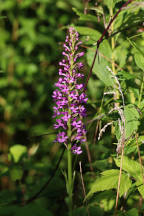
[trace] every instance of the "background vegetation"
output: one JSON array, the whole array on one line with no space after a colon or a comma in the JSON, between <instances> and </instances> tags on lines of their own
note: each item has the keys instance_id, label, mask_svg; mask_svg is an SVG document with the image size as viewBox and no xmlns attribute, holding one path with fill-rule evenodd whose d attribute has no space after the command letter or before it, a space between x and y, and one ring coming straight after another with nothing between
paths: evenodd
<instances>
[{"instance_id":1,"label":"background vegetation","mask_svg":"<svg viewBox=\"0 0 144 216\"><path fill-rule=\"evenodd\" d=\"M96 48L96 43L102 34L110 19L126 1L118 0L105 0L89 1L87 10L87 1L67 0L1 0L0 13L0 129L0 173L1 177L0 184L1 189L0 196L0 216L17 216L21 215L42 216L67 215L67 195L65 186L64 171L68 163L64 153L56 173L55 169L65 147L53 142L56 135L53 129L52 109L53 103L51 95L54 89L54 84L58 77L58 63L61 58L62 44L65 38L66 26L72 24L80 34L83 44L82 48L86 54L83 60L85 67L83 71L85 75L85 83L91 66ZM143 1L134 1L125 8L118 16L101 43L91 78L89 79L87 91L89 100L87 106L87 145L83 147L83 154L74 159L76 173L74 191L74 215L97 215L101 216L114 214L119 172L121 151L116 151L121 139L122 134L119 127L123 122L117 111L108 114L110 110L114 108L116 104L122 109L125 120L125 146L120 189L117 215L142 216L144 211L143 161L144 150L143 146L144 140L143 114L144 100L143 96L144 66L144 36L143 32L144 14L144 6ZM98 142L99 133L103 127L113 120L113 126L109 127ZM86 194L84 192L80 170L79 161L81 161ZM120 82L115 84L115 79L107 68L108 65ZM110 94L104 95L104 92L116 92L116 97ZM125 100L123 105L121 94Z\"/></svg>"}]
</instances>

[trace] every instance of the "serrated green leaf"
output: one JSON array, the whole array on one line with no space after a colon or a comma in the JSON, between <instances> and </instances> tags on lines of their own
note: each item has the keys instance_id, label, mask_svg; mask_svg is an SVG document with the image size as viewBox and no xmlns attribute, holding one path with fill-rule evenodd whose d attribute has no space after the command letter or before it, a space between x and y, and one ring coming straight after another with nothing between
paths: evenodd
<instances>
[{"instance_id":1,"label":"serrated green leaf","mask_svg":"<svg viewBox=\"0 0 144 216\"><path fill-rule=\"evenodd\" d=\"M124 137L128 138L130 136L138 129L139 123L138 118L139 120L139 114L134 105L132 104L130 104L124 107L125 125L125 130L126 136Z\"/></svg>"},{"instance_id":2,"label":"serrated green leaf","mask_svg":"<svg viewBox=\"0 0 144 216\"><path fill-rule=\"evenodd\" d=\"M95 193L101 191L113 189L117 189L119 174L119 170L115 169L111 169L113 170L108 170L101 173L103 175L100 178L96 179L96 181L92 184L89 192L86 197L86 199L88 198ZM124 173L122 173L121 178L120 192L120 196L122 196L131 186L131 181L128 176Z\"/></svg>"},{"instance_id":3,"label":"serrated green leaf","mask_svg":"<svg viewBox=\"0 0 144 216\"><path fill-rule=\"evenodd\" d=\"M133 152L137 152L137 146L135 145L129 145L131 146L126 146L124 151L125 155L131 154Z\"/></svg>"},{"instance_id":4,"label":"serrated green leaf","mask_svg":"<svg viewBox=\"0 0 144 216\"><path fill-rule=\"evenodd\" d=\"M143 10L139 10L139 8L137 7L127 7L126 9L121 11L121 12L116 19L114 25L115 30L113 31L118 32L124 32L128 30L126 29L130 29L135 28L136 25L141 25L141 24L144 20L144 14Z\"/></svg>"},{"instance_id":5,"label":"serrated green leaf","mask_svg":"<svg viewBox=\"0 0 144 216\"><path fill-rule=\"evenodd\" d=\"M130 154L130 153L135 152L136 154L137 150L137 143L135 138L133 139L132 137L126 144L124 151L125 155ZM144 136L139 136L138 139L138 144L139 146L143 144L144 140Z\"/></svg>"},{"instance_id":6,"label":"serrated green leaf","mask_svg":"<svg viewBox=\"0 0 144 216\"><path fill-rule=\"evenodd\" d=\"M109 44L108 41L105 40L102 44L99 49L99 59L97 55L97 57L93 68L93 71L103 83L107 86L113 86L114 82L112 78L112 77L111 73L107 70L107 66L109 66L109 61L108 63L107 59L111 58L111 49ZM89 66L91 67L95 53L95 49L88 49L87 54L87 61Z\"/></svg>"},{"instance_id":7,"label":"serrated green leaf","mask_svg":"<svg viewBox=\"0 0 144 216\"><path fill-rule=\"evenodd\" d=\"M142 181L141 165L136 161L132 160L125 156L124 155L123 161L122 170L126 171L127 173L133 177L138 181ZM116 158L114 159L117 166L120 167L120 163L121 159L120 158L118 159Z\"/></svg>"},{"instance_id":8,"label":"serrated green leaf","mask_svg":"<svg viewBox=\"0 0 144 216\"><path fill-rule=\"evenodd\" d=\"M27 147L22 145L15 145L10 148L10 153L15 163L17 163L23 155L27 153Z\"/></svg>"}]
</instances>

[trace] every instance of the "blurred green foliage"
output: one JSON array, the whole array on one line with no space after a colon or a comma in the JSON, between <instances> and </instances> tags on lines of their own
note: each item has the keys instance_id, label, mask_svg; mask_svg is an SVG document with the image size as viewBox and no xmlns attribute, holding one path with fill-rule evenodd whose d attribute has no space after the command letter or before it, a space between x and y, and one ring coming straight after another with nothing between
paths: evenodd
<instances>
[{"instance_id":1,"label":"blurred green foliage","mask_svg":"<svg viewBox=\"0 0 144 216\"><path fill-rule=\"evenodd\" d=\"M58 72L58 63L61 58L62 44L65 38L65 29L69 24L73 24L81 37L86 54L84 72L86 78L92 63L97 41L103 32L111 17L126 1L121 0L89 1L88 14L83 13L84 1L70 0L1 0L0 13L0 127L0 172L1 180L0 185L1 189L0 196L0 216L16 216L20 215L41 216L67 215L67 208L66 203L67 197L63 173L66 168L66 155L64 155L57 173L54 172L63 147L54 142L55 134L53 127L52 110L53 102L51 97ZM76 175L73 199L74 203L74 216L87 215L97 215L101 216L112 215L114 210L117 184L119 174L120 160L117 156L116 147L120 138L120 131L118 121L118 113L108 114L115 102L112 96L102 94L114 90L114 80L106 67L114 68L121 85L125 100L124 114L126 121L126 141L124 164L122 172L122 184L120 188L120 197L119 204L125 211L118 211L118 215L136 216L144 210L144 205L139 202L144 195L144 189L140 172L140 166L138 162L137 141L142 155L144 153L143 146L144 139L143 135L144 129L143 125L144 103L143 93L144 67L143 38L142 23L144 23L144 15L143 2L139 0L121 12L115 21L113 27L100 46L97 60L94 66L92 75L88 84L88 97L86 126L88 131L87 135L92 164L88 163L87 151L83 145L83 153L78 159L74 157ZM78 161L82 161L83 176L85 184L88 201L84 202L83 191ZM113 129L108 129L101 139L97 141L99 131L110 121L114 121ZM38 197L27 203L25 203L46 185ZM54 175L52 181L47 185L48 179ZM137 140L134 136L136 132L140 135ZM122 104L121 96L116 102ZM114 37L114 45L112 39Z\"/></svg>"},{"instance_id":2,"label":"blurred green foliage","mask_svg":"<svg viewBox=\"0 0 144 216\"><path fill-rule=\"evenodd\" d=\"M65 34L62 28L74 21L75 17L71 9L73 7L82 8L82 3L75 0L70 1L56 0L2 0L0 10L0 78L0 154L0 163L1 187L3 190L0 200L0 206L18 199L20 203L24 194L20 191L27 190L25 200L34 195L43 185L52 174L61 151L60 146L53 143L55 136L52 124L52 98L53 84L57 78L58 64L60 58L62 43L65 37ZM52 215L58 211L60 201L64 195L64 183L61 179L62 175L56 175L54 182L58 182L57 188L53 182L49 188L45 190L45 195L46 199L44 203L40 201L39 207L35 204L29 207L23 208L14 206L10 206L5 208L0 208L0 215L46 215ZM66 167L64 162L61 167ZM46 210L50 207L50 211Z\"/></svg>"}]
</instances>

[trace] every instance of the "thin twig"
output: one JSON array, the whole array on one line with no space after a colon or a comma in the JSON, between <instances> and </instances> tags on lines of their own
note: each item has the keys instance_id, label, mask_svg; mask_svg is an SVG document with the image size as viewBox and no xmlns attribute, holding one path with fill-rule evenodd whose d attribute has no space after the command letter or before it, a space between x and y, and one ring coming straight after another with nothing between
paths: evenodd
<instances>
[{"instance_id":1,"label":"thin twig","mask_svg":"<svg viewBox=\"0 0 144 216\"><path fill-rule=\"evenodd\" d=\"M99 47L107 33L111 26L114 21L119 14L122 10L122 9L132 2L133 1L135 0L128 0L127 2L122 5L122 6L117 12L111 19L107 27L104 31L103 33L97 42L97 45L95 53L91 67L87 78L85 86L85 90L86 90L88 82L91 76L92 72L96 59L98 52ZM109 39L109 34L108 37Z\"/></svg>"},{"instance_id":2,"label":"thin twig","mask_svg":"<svg viewBox=\"0 0 144 216\"><path fill-rule=\"evenodd\" d=\"M86 152L87 150L88 161L90 166L90 170L93 172L92 162L91 155L87 141L87 138L85 134L84 138L86 141L85 142ZM81 116L81 118L82 118L82 117Z\"/></svg>"},{"instance_id":3,"label":"thin twig","mask_svg":"<svg viewBox=\"0 0 144 216\"><path fill-rule=\"evenodd\" d=\"M95 171L94 170L92 165L92 161L90 152L89 147L87 142L86 140L86 144L85 144L88 158L88 160L90 167L91 172Z\"/></svg>"},{"instance_id":4,"label":"thin twig","mask_svg":"<svg viewBox=\"0 0 144 216\"><path fill-rule=\"evenodd\" d=\"M86 192L83 178L82 171L81 161L79 161L80 173L82 186L84 198L85 201L86 196ZM89 216L90 216L89 209L88 210L87 200L86 202L86 207L88 215Z\"/></svg>"},{"instance_id":5,"label":"thin twig","mask_svg":"<svg viewBox=\"0 0 144 216\"><path fill-rule=\"evenodd\" d=\"M124 115L123 110L119 108L119 114L121 118L122 123L121 126L120 130L121 132L121 138L120 142L122 150L121 155L120 167L120 171L118 180L117 193L116 197L115 212L115 216L116 216L117 212L118 204L119 197L120 187L122 172L123 160L124 155L125 139L125 119Z\"/></svg>"},{"instance_id":6,"label":"thin twig","mask_svg":"<svg viewBox=\"0 0 144 216\"><path fill-rule=\"evenodd\" d=\"M100 124L100 120L97 121L99 122L97 122L94 136L94 144L96 144L96 140L99 126Z\"/></svg>"},{"instance_id":7,"label":"thin twig","mask_svg":"<svg viewBox=\"0 0 144 216\"><path fill-rule=\"evenodd\" d=\"M84 0L84 14L87 14L87 12L89 0Z\"/></svg>"},{"instance_id":8,"label":"thin twig","mask_svg":"<svg viewBox=\"0 0 144 216\"><path fill-rule=\"evenodd\" d=\"M120 169L118 181L117 192L116 198L115 211L115 216L116 216L117 209L118 205L119 196L120 188L121 179L122 171L123 160L124 152L124 143L123 145L121 157L120 165Z\"/></svg>"},{"instance_id":9,"label":"thin twig","mask_svg":"<svg viewBox=\"0 0 144 216\"><path fill-rule=\"evenodd\" d=\"M117 193L116 199L115 212L115 216L116 216L118 204L119 197L120 187L122 172L123 160L124 154L125 140L125 117L122 121L124 120L123 124L122 125L122 134L121 141L122 151L121 156L120 167L120 171L118 180Z\"/></svg>"}]
</instances>

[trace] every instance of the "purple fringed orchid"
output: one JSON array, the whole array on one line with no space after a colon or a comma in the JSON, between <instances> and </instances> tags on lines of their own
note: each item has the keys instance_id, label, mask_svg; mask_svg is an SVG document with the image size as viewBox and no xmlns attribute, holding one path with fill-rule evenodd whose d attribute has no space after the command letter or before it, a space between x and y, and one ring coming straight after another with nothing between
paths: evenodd
<instances>
[{"instance_id":1,"label":"purple fringed orchid","mask_svg":"<svg viewBox=\"0 0 144 216\"><path fill-rule=\"evenodd\" d=\"M53 98L56 104L53 108L54 110L54 118L56 118L56 122L54 125L55 129L61 128L61 130L58 134L56 140L57 142L67 144L69 141L71 144L71 151L75 154L81 154L82 152L80 144L86 141L86 132L85 127L82 120L86 115L86 110L84 105L88 100L84 91L84 85L78 81L85 76L78 71L84 66L81 62L78 62L78 59L84 55L84 52L78 52L79 45L82 43L79 39L79 35L78 34L73 27L70 27L65 42L63 46L65 51L61 52L64 57L64 59L59 63L60 67L59 72L59 81L54 85L58 88L53 92Z\"/></svg>"}]
</instances>

